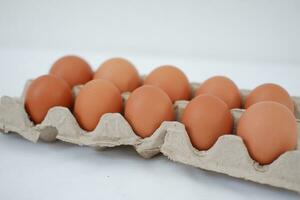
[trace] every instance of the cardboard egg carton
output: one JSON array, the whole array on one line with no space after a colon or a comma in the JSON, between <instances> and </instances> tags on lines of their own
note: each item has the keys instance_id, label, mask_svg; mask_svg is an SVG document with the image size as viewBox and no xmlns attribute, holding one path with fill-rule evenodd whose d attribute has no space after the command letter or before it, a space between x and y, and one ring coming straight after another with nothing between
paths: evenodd
<instances>
[{"instance_id":1,"label":"cardboard egg carton","mask_svg":"<svg viewBox=\"0 0 300 200\"><path fill-rule=\"evenodd\" d=\"M189 101L177 101L174 105L177 121L169 122L163 122L161 125L150 137L142 138L135 134L131 127L124 117L118 113L107 113L102 116L95 130L91 132L87 132L80 128L76 120L68 108L60 107L55 107L50 109L45 118L41 124L35 125L31 122L24 107L23 98L15 98L4 96L0 100L0 127L5 133L10 132L15 132L32 142L36 142L40 139L46 141L51 142L57 139L74 144L88 146L100 149L124 145L130 145L134 147L138 154L145 158L150 158L161 152L171 160L207 170L213 171L256 182L295 191L300 193L300 153L299 149L300 139L300 134L298 134L298 144L295 150L286 152L269 165L261 166L249 156L247 149L242 140L239 136L235 135L235 130L237 122L243 111L242 109L235 109L231 110L234 120L234 129L232 135L224 135L218 138L217 142L208 151L199 151L193 147L183 124L179 122L185 107ZM81 87L74 87L73 92L75 97ZM124 102L128 98L129 93L122 93ZM191 84L193 92L200 84ZM243 98L249 91L245 90L241 90ZM299 98L294 98L295 104L299 105ZM300 121L297 119L298 127L298 133L300 133ZM296 117L299 110L296 106Z\"/></svg>"}]
</instances>

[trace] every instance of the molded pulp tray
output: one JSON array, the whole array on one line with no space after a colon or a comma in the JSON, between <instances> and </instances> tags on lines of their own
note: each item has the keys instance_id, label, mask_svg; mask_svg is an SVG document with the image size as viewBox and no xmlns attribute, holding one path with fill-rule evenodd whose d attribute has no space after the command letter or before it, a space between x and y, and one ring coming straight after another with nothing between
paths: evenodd
<instances>
[{"instance_id":1,"label":"molded pulp tray","mask_svg":"<svg viewBox=\"0 0 300 200\"><path fill-rule=\"evenodd\" d=\"M40 139L51 142L58 139L66 142L94 147L99 149L123 145L130 145L134 147L139 155L145 158L150 158L161 152L171 160L207 170L223 173L231 176L286 189L300 192L300 153L299 148L300 136L298 135L298 142L297 149L285 153L278 158L271 164L262 166L251 159L241 138L235 135L235 128L232 135L224 135L219 138L212 148L206 151L199 151L192 146L186 131L184 125L176 121L172 122L163 122L160 127L156 130L152 136L143 139L136 135L128 123L122 115L118 113L108 113L102 116L95 130L89 133L81 129L73 115L67 108L59 107L51 108L42 123L35 126L30 120L24 108L23 98L12 98L4 95L0 100L0 127L5 133L10 132L14 132L31 141L36 142ZM174 105L174 109L179 122L182 114L182 113L188 101L177 101ZM242 109L233 109L231 111L234 118L235 127L237 122L243 111ZM293 97L295 104L295 115L299 119L299 97ZM75 97L80 87L80 86L76 86L73 90ZM244 98L249 91L241 89L241 93ZM124 102L128 97L130 93L123 93ZM297 119L298 127L298 133L300 132L300 121ZM193 90L200 84L191 84Z\"/></svg>"}]
</instances>

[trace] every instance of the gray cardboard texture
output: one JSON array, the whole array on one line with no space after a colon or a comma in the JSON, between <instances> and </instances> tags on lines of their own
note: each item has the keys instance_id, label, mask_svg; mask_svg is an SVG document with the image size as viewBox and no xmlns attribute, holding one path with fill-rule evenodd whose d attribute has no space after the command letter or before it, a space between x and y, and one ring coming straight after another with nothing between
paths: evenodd
<instances>
[{"instance_id":1,"label":"gray cardboard texture","mask_svg":"<svg viewBox=\"0 0 300 200\"><path fill-rule=\"evenodd\" d=\"M199 168L226 174L235 177L273 186L300 192L300 156L299 145L296 150L287 152L282 155L269 165L262 166L251 159L241 138L233 134L221 136L214 145L213 147L206 151L199 151L192 146L183 124L179 122L163 122L160 127L156 130L152 136L143 139L136 135L128 123L121 114L115 113L108 113L102 116L95 130L88 133L80 128L76 120L72 114L67 108L59 107L51 108L42 123L35 126L29 119L24 107L22 99L3 96L0 100L0 128L5 132L15 132L19 134L23 137L33 142L37 142L39 138L42 140L51 142L57 139L67 142L82 145L94 147L99 149L123 145L132 145L140 155L145 158L150 158L161 152L171 160L193 166ZM174 109L176 113L177 120L181 119L182 112L189 101L177 101L174 105ZM234 118L235 126L243 111L242 109L233 109L232 112ZM129 94L125 93L123 96L124 101L128 98ZM74 92L75 97L80 88L75 88ZM300 131L300 122L298 119L298 132ZM249 91L242 91L243 97ZM192 84L193 88L197 87L197 84ZM300 137L298 133L298 144L300 141ZM295 103L299 102L297 98Z\"/></svg>"}]
</instances>

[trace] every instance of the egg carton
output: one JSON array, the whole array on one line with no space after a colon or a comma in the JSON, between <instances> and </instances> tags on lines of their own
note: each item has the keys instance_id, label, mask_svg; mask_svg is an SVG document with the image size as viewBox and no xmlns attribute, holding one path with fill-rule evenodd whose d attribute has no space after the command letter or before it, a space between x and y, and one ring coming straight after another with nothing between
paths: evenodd
<instances>
[{"instance_id":1,"label":"egg carton","mask_svg":"<svg viewBox=\"0 0 300 200\"><path fill-rule=\"evenodd\" d=\"M177 121L169 122L163 122L161 125L150 137L142 138L135 134L131 127L124 117L118 113L108 113L102 116L95 130L91 132L87 132L80 128L76 120L68 108L60 107L55 107L50 109L45 118L41 124L35 125L31 122L24 107L23 98L15 98L4 96L0 100L0 127L5 133L10 132L15 132L32 142L36 142L40 139L45 141L52 142L58 139L70 143L88 146L101 149L123 145L130 145L134 147L138 154L145 158L150 158L160 153L168 157L170 160L200 168L225 174L235 177L290 190L300 192L300 153L299 149L300 139L300 134L298 134L298 144L295 150L284 153L269 165L260 165L249 156L247 149L242 140L239 136L235 135L235 130L237 122L243 111L242 109L235 109L231 110L234 121L234 129L232 135L224 135L218 138L215 144L208 151L199 151L193 147L183 124L179 122L185 107L189 101L177 101L174 105ZM76 86L73 91L75 96L81 88ZM123 93L124 102L128 97L129 93ZM297 119L298 129L298 133L300 133L300 121ZM193 91L199 84L192 84ZM249 91L243 90L242 92L243 96Z\"/></svg>"}]
</instances>

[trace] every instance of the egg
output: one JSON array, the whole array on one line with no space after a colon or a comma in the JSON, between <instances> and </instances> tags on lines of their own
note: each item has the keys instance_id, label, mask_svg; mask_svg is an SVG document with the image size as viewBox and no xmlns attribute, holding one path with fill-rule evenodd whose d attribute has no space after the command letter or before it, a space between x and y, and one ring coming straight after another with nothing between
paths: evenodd
<instances>
[{"instance_id":1,"label":"egg","mask_svg":"<svg viewBox=\"0 0 300 200\"><path fill-rule=\"evenodd\" d=\"M123 58L114 58L107 60L103 63L100 66L97 70L94 75L94 79L100 79L98 78L104 79L110 81L114 84L119 88L121 92L132 91L141 85L142 81L138 73L138 72L132 63L127 60Z\"/></svg>"},{"instance_id":2,"label":"egg","mask_svg":"<svg viewBox=\"0 0 300 200\"><path fill-rule=\"evenodd\" d=\"M66 107L71 109L73 102L71 89L70 88L66 81L52 75L44 75L39 77L32 81L26 91L25 98L25 108L31 120L36 124L41 123L45 117L49 109L56 106L61 106Z\"/></svg>"},{"instance_id":3,"label":"egg","mask_svg":"<svg viewBox=\"0 0 300 200\"><path fill-rule=\"evenodd\" d=\"M225 102L215 96L204 94L196 97L189 102L184 111L182 117L182 122L185 126L187 132L190 138L192 144L196 149L201 150L207 150L212 147L219 137L225 134L231 134L233 127L233 119L230 111L228 107Z\"/></svg>"},{"instance_id":4,"label":"egg","mask_svg":"<svg viewBox=\"0 0 300 200\"><path fill-rule=\"evenodd\" d=\"M223 76L214 76L204 81L196 91L196 96L204 94L208 94L216 96L222 100L227 104L230 109L236 108L240 108L242 100L240 92L238 88L234 82L228 78Z\"/></svg>"},{"instance_id":5,"label":"egg","mask_svg":"<svg viewBox=\"0 0 300 200\"><path fill-rule=\"evenodd\" d=\"M49 74L51 74L59 77L67 81L70 86L70 87L74 87L75 85L79 85L84 84L89 81L93 78L93 72L89 64L83 59L77 56L73 56L69 55L71 56L65 56L57 60L52 66L49 72Z\"/></svg>"},{"instance_id":6,"label":"egg","mask_svg":"<svg viewBox=\"0 0 300 200\"><path fill-rule=\"evenodd\" d=\"M237 135L242 138L246 146L251 157L256 161L261 164L269 164L271 163L282 154L287 151L295 149L297 144L297 123L295 118L292 112L285 106L276 102L265 101L257 103L248 108L241 117L238 122L237 129Z\"/></svg>"},{"instance_id":7,"label":"egg","mask_svg":"<svg viewBox=\"0 0 300 200\"><path fill-rule=\"evenodd\" d=\"M133 129L136 134L143 138L151 136L154 132L161 124L162 122L166 121L170 121L174 120L174 114L172 102L168 96L164 91L157 87L147 85L149 86L142 86L135 90L133 92L129 97L125 105L125 117Z\"/></svg>"},{"instance_id":8,"label":"egg","mask_svg":"<svg viewBox=\"0 0 300 200\"><path fill-rule=\"evenodd\" d=\"M246 98L245 103L245 107L246 109L252 105L259 102L266 101L274 101L282 104L286 106L293 112L294 112L294 104L289 94L285 89L278 85L277 84L267 83L268 84L263 84L257 87L253 90L250 93Z\"/></svg>"},{"instance_id":9,"label":"egg","mask_svg":"<svg viewBox=\"0 0 300 200\"><path fill-rule=\"evenodd\" d=\"M179 100L189 100L191 96L191 90L188 79L184 73L179 69L176 67L168 65L167 65L156 68L150 74L145 77L144 82L145 85L153 85L159 87L165 91L171 99L172 102Z\"/></svg>"},{"instance_id":10,"label":"egg","mask_svg":"<svg viewBox=\"0 0 300 200\"><path fill-rule=\"evenodd\" d=\"M122 99L121 94L117 87L110 82L102 79L96 79L98 80L93 80L87 83L81 88L75 101L74 110L74 115L78 122L81 127L87 131L91 131L95 129L102 115L106 113L118 113L122 112L123 105L122 104Z\"/></svg>"}]
</instances>

